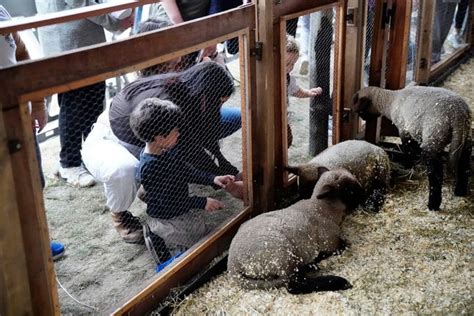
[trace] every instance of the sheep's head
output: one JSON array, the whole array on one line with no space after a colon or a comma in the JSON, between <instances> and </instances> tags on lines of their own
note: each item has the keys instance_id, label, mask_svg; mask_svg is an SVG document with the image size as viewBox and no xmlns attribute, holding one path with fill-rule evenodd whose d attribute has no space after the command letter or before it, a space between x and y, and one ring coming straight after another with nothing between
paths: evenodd
<instances>
[{"instance_id":1,"label":"sheep's head","mask_svg":"<svg viewBox=\"0 0 474 316\"><path fill-rule=\"evenodd\" d=\"M346 169L340 168L341 169L336 169L322 173L314 191L312 198L321 199L339 199L347 206L347 210L351 211L356 208L359 203L363 200L364 191L359 181L348 171Z\"/></svg>"},{"instance_id":2,"label":"sheep's head","mask_svg":"<svg viewBox=\"0 0 474 316\"><path fill-rule=\"evenodd\" d=\"M367 120L373 118L379 117L382 114L378 110L374 105L371 97L367 88L364 88L354 94L353 99L353 107L354 111L358 113L363 120Z\"/></svg>"},{"instance_id":3,"label":"sheep's head","mask_svg":"<svg viewBox=\"0 0 474 316\"><path fill-rule=\"evenodd\" d=\"M304 164L297 166L290 166L286 167L286 170L298 176L298 186L300 197L303 199L309 199L313 192L315 186L320 176L325 172L329 170L325 167L310 163L306 163L308 164Z\"/></svg>"}]
</instances>

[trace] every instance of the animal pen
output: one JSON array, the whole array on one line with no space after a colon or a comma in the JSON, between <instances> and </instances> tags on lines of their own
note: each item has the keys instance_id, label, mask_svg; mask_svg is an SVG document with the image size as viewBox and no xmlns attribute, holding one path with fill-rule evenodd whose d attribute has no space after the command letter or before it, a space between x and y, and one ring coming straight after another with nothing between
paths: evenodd
<instances>
[{"instance_id":1,"label":"animal pen","mask_svg":"<svg viewBox=\"0 0 474 316\"><path fill-rule=\"evenodd\" d=\"M368 85L392 89L437 83L471 55L473 1L470 1L462 28L465 45L444 50L434 38L440 26L436 16L448 14L440 1L302 0L256 0L250 3L225 12L157 30L44 58L23 62L11 67L0 69L1 102L0 147L0 250L1 258L0 289L0 315L30 314L47 315L63 313L91 312L140 315L155 310L170 295L176 295L191 280L210 278L224 261L231 239L244 221L260 213L277 208L283 198L296 184L295 177L284 170L287 165L307 161L330 145L349 139L365 139L371 142L389 144L389 136L396 136L396 130L388 120L377 119L363 124L351 107L353 93ZM226 200L227 209L209 217L215 227L207 236L187 250L158 274L144 247L122 243L108 221L102 220L104 199L102 189L84 198L84 189L78 189L63 196L42 190L28 106L29 101L62 93L101 82L107 82L107 109L113 95L126 83L135 80L137 71L193 53L205 48L238 37L238 53L225 61L237 88L226 106L241 109L242 129L225 140L221 146L226 157L242 171L244 187L243 201L225 197L223 192L193 186L195 192ZM0 23L1 34L38 28L97 16L130 8L139 11L158 0L122 0L67 11L21 18ZM288 97L288 75L286 65L288 32L300 42L307 35L308 76L295 76L297 84L303 88L322 87L322 94L306 99ZM57 278L71 290L96 290L82 299L93 305L77 310L65 294L58 295ZM76 244L68 244L68 256L53 265L49 245L51 236L60 240L74 237ZM82 220L91 226L97 220L96 230L89 235L79 227ZM66 220L60 212L47 214L47 207L60 208L62 212L73 212ZM49 143L57 140L45 134L42 149L58 147ZM139 214L143 213L144 203L135 200L131 210ZM303 36L298 20L306 19L309 34ZM48 178L47 187L54 191L61 183ZM101 261L101 255L114 252L117 256ZM61 264L69 265L67 272L61 273ZM387 145L389 152L398 155L393 146ZM434 46L439 54L432 59ZM70 203L81 209L70 210ZM42 158L47 165L48 153ZM97 200L99 205L88 209ZM97 300L97 291L104 292ZM451 25L453 19L443 22Z\"/></svg>"}]
</instances>

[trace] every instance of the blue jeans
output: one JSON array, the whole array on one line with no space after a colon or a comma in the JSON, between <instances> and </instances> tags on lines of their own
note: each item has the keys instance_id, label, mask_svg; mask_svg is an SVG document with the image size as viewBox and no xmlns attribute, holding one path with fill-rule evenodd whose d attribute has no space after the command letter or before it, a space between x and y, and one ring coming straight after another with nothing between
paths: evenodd
<instances>
[{"instance_id":1,"label":"blue jeans","mask_svg":"<svg viewBox=\"0 0 474 316\"><path fill-rule=\"evenodd\" d=\"M221 128L218 135L220 139L230 136L241 128L242 121L241 120L241 112L239 108L222 107L220 111L221 115Z\"/></svg>"}]
</instances>

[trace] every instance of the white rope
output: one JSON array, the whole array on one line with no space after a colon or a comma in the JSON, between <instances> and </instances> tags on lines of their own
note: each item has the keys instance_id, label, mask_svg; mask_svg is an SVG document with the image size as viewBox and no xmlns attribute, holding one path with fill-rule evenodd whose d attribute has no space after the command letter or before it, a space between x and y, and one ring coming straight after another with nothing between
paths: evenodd
<instances>
[{"instance_id":1,"label":"white rope","mask_svg":"<svg viewBox=\"0 0 474 316\"><path fill-rule=\"evenodd\" d=\"M61 283L57 277L56 276L56 280L59 285L69 297L79 304L92 310L97 311L99 310L97 308L86 304L81 302L71 295Z\"/></svg>"}]
</instances>

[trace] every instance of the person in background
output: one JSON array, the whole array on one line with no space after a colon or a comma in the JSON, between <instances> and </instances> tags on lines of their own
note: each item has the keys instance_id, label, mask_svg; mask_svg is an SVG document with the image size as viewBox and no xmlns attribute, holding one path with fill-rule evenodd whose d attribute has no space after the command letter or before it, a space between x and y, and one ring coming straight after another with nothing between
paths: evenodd
<instances>
[{"instance_id":1,"label":"person in background","mask_svg":"<svg viewBox=\"0 0 474 316\"><path fill-rule=\"evenodd\" d=\"M135 135L146 144L144 149L140 156L140 163L137 174L138 182L142 184L146 192L147 200L147 218L144 230L144 239L147 247L157 264L163 263L172 256L187 250L212 230L213 226L204 219L202 212L190 212L195 209L202 209L210 212L218 210L225 206L222 202L208 197L190 196L188 186L191 182L206 185L216 185L222 188L236 179L230 175L218 176L196 169L182 160L179 152L175 148L180 134L179 130L183 116L180 108L171 102L154 98L147 98L139 103L130 116L130 126Z\"/></svg>"},{"instance_id":2,"label":"person in background","mask_svg":"<svg viewBox=\"0 0 474 316\"><path fill-rule=\"evenodd\" d=\"M180 66L181 56L167 62L162 63L148 67L139 71L141 77L146 77L154 75L180 71L179 64ZM156 30L164 28L172 25L168 19L160 18L150 18L140 24L140 27L138 33L139 34Z\"/></svg>"},{"instance_id":3,"label":"person in background","mask_svg":"<svg viewBox=\"0 0 474 316\"><path fill-rule=\"evenodd\" d=\"M448 36L448 40L451 45L454 49L457 49L464 45L465 43L462 32L462 29L466 16L467 9L469 4L469 0L460 0L458 4L454 20L454 32Z\"/></svg>"},{"instance_id":4,"label":"person in background","mask_svg":"<svg viewBox=\"0 0 474 316\"><path fill-rule=\"evenodd\" d=\"M24 43L17 32L8 34L0 34L0 67L5 67L14 65L19 61L30 60L30 55ZM36 134L36 131L40 131L46 126L47 120L47 109L44 99L31 101L30 115L31 113L33 133ZM53 260L57 260L64 255L65 251L64 245L58 242L51 242L50 245ZM45 185L45 178L42 170L40 149L35 135L34 137L35 147L38 162L38 166L40 173L40 180L43 189ZM0 4L0 22L10 20L11 16L4 7Z\"/></svg>"},{"instance_id":5,"label":"person in background","mask_svg":"<svg viewBox=\"0 0 474 316\"><path fill-rule=\"evenodd\" d=\"M308 98L318 96L322 94L322 88L318 87L307 89L301 87L297 84L296 79L290 74L293 70L294 66L297 61L299 57L299 47L293 36L287 35L286 46L285 61L286 65L285 66L287 81L287 104L288 102L288 95L300 98ZM288 143L288 147L290 147L293 139L292 132L290 125L288 123L287 127Z\"/></svg>"},{"instance_id":6,"label":"person in background","mask_svg":"<svg viewBox=\"0 0 474 316\"><path fill-rule=\"evenodd\" d=\"M167 19L171 22L172 25L177 25L184 22L207 16L209 12L210 4L210 0L163 0L158 3L150 5L150 17L154 18ZM192 66L206 57L214 56L216 52L216 45L213 45L206 48L201 52L194 52L182 57L180 68L181 70L185 70Z\"/></svg>"},{"instance_id":7,"label":"person in background","mask_svg":"<svg viewBox=\"0 0 474 316\"><path fill-rule=\"evenodd\" d=\"M88 171L83 166L81 154L82 141L87 137L94 123L104 108L105 94L105 82L101 82L58 94L58 100L60 108L59 117L59 131L61 148L60 153L60 165L57 175L73 186L86 187L94 185L96 181ZM95 44L101 43L106 41L104 29L114 32L122 31L132 26L133 22L133 13L127 16L115 17L113 13L110 14L38 28L39 38L44 54L48 56ZM101 0L34 0L39 14L58 12L105 2Z\"/></svg>"}]
</instances>

